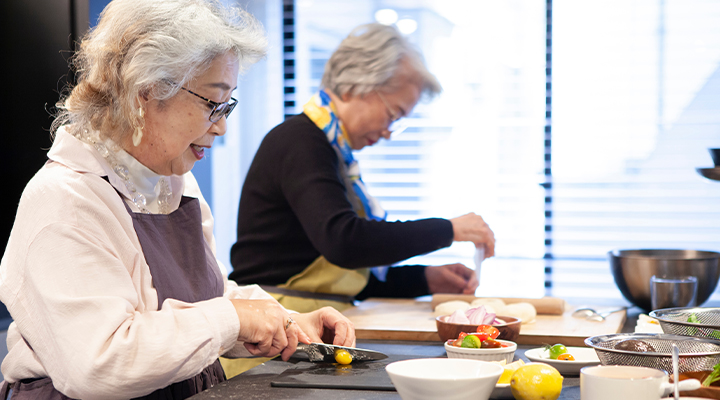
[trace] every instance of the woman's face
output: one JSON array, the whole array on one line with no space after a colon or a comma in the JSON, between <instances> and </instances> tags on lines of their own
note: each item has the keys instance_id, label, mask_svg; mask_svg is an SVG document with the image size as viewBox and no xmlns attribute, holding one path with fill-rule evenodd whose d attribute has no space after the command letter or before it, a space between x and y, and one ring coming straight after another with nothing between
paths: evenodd
<instances>
[{"instance_id":1,"label":"woman's face","mask_svg":"<svg viewBox=\"0 0 720 400\"><path fill-rule=\"evenodd\" d=\"M412 82L404 85L398 90L391 92L380 92L376 91L360 96L343 95L341 99L335 96L333 100L336 105L338 116L346 129L352 149L359 150L366 146L370 146L376 143L381 137L389 140L391 133L388 129L394 118L400 118L408 116L419 100L421 93L420 87Z\"/></svg>"},{"instance_id":2,"label":"woman's face","mask_svg":"<svg viewBox=\"0 0 720 400\"><path fill-rule=\"evenodd\" d=\"M181 175L191 170L195 162L203 158L206 149L210 149L216 136L224 135L226 131L226 118L222 117L216 124L208 120L213 105L185 90L180 90L174 97L161 102L152 98L142 100L145 111L143 134L141 142L137 147L132 144L132 138L128 138L123 148L144 165L160 175ZM230 101L231 92L235 89L239 70L239 61L231 52L215 58L206 72L187 83L184 87L197 94L218 103Z\"/></svg>"}]
</instances>

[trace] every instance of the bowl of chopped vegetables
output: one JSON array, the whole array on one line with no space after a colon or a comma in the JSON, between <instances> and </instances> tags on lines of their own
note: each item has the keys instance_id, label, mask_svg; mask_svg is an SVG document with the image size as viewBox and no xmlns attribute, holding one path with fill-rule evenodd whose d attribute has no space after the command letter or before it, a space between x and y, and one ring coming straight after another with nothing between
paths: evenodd
<instances>
[{"instance_id":1,"label":"bowl of chopped vegetables","mask_svg":"<svg viewBox=\"0 0 720 400\"><path fill-rule=\"evenodd\" d=\"M513 342L499 339L487 339L481 343L492 343L485 347L481 344L477 347L463 347L462 343L468 345L468 341L478 337L472 334L468 334L461 339L450 340L446 341L444 345L448 358L454 358L471 359L485 361L504 361L510 364L513 360L515 351L517 350L517 344ZM455 345L456 341L462 344L459 346Z\"/></svg>"},{"instance_id":2,"label":"bowl of chopped vegetables","mask_svg":"<svg viewBox=\"0 0 720 400\"><path fill-rule=\"evenodd\" d=\"M475 332L460 332L456 338L446 340L444 344L448 358L459 358L472 359L486 361L504 361L511 364L517 344L511 341L498 339L500 332L498 328L490 325L480 325Z\"/></svg>"},{"instance_id":3,"label":"bowl of chopped vegetables","mask_svg":"<svg viewBox=\"0 0 720 400\"><path fill-rule=\"evenodd\" d=\"M450 339L456 339L460 333L468 333L477 332L480 325L487 325L492 326L499 330L499 334L496 338L512 341L516 341L520 333L521 325L521 320L517 318L506 316L496 316L492 313L492 319L486 319L480 322L476 321L460 322L453 322L452 315L437 316L436 320L436 324L439 337L442 341L446 341Z\"/></svg>"}]
</instances>

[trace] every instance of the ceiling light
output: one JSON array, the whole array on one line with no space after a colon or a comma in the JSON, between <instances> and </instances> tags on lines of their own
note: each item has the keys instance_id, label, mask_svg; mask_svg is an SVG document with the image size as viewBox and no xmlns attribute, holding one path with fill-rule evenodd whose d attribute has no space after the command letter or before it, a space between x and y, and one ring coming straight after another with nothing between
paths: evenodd
<instances>
[{"instance_id":1,"label":"ceiling light","mask_svg":"<svg viewBox=\"0 0 720 400\"><path fill-rule=\"evenodd\" d=\"M396 11L391 9L382 9L375 12L375 19L378 23L386 25L391 25L398 20L398 15Z\"/></svg>"}]
</instances>

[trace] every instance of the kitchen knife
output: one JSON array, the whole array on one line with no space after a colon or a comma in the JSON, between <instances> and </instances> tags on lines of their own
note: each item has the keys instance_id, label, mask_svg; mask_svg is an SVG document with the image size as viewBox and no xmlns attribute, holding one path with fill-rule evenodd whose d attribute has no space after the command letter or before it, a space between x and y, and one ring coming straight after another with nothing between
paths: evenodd
<instances>
[{"instance_id":1,"label":"kitchen knife","mask_svg":"<svg viewBox=\"0 0 720 400\"><path fill-rule=\"evenodd\" d=\"M349 352L353 359L353 361L366 361L381 360L387 358L388 356L382 353L376 351L364 349L332 345L320 343L312 343L308 344L298 343L297 349L295 354L298 354L299 352L306 353L311 362L335 362L335 349L343 349Z\"/></svg>"}]
</instances>

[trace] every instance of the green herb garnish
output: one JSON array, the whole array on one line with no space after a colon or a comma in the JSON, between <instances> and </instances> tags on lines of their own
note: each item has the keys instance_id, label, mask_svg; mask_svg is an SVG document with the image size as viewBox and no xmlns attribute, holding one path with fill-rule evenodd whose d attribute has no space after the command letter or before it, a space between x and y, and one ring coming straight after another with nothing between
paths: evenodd
<instances>
[{"instance_id":1,"label":"green herb garnish","mask_svg":"<svg viewBox=\"0 0 720 400\"><path fill-rule=\"evenodd\" d=\"M711 374L702 382L702 386L707 387L709 387L712 383L720 380L720 362L713 367L713 370Z\"/></svg>"},{"instance_id":2,"label":"green herb garnish","mask_svg":"<svg viewBox=\"0 0 720 400\"><path fill-rule=\"evenodd\" d=\"M691 313L687 321L687 322L694 323L700 323L699 319L697 317L694 313Z\"/></svg>"}]
</instances>

